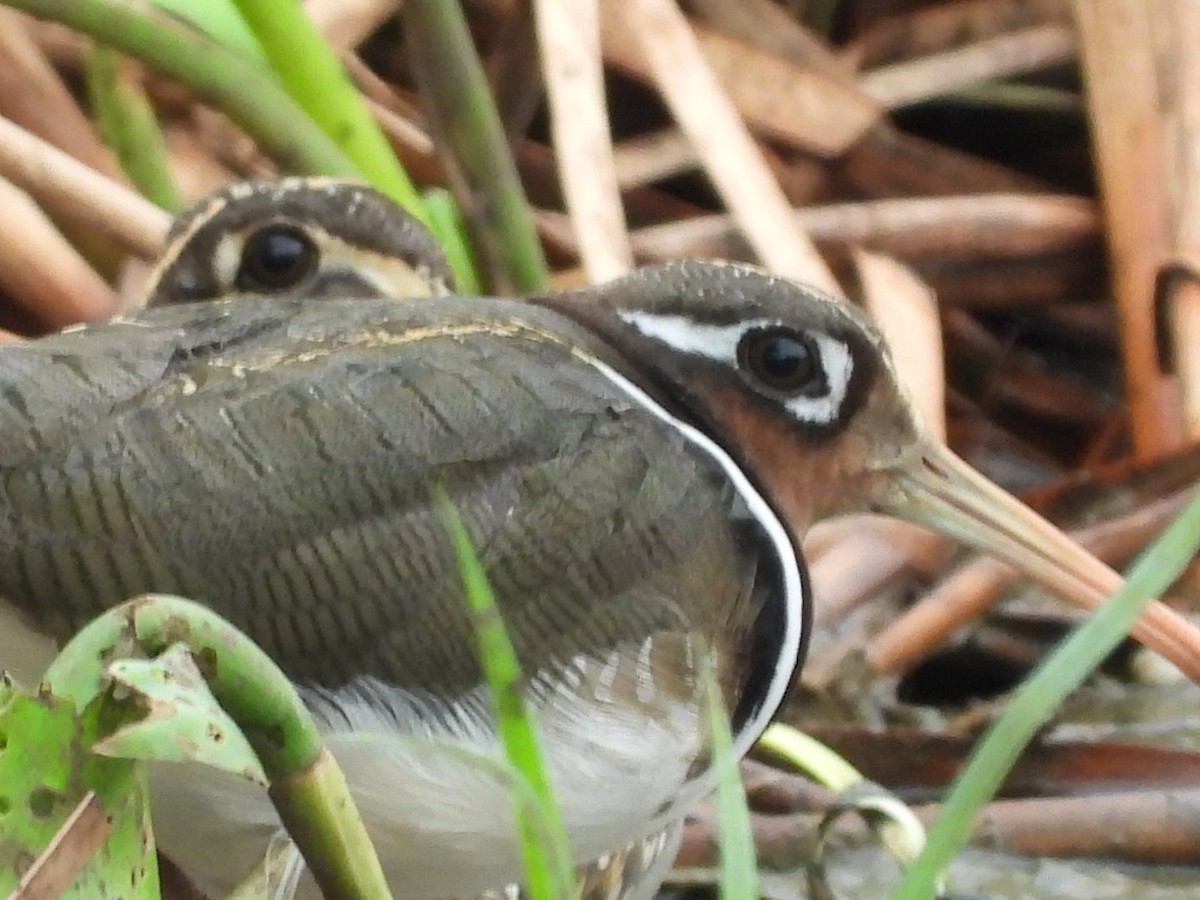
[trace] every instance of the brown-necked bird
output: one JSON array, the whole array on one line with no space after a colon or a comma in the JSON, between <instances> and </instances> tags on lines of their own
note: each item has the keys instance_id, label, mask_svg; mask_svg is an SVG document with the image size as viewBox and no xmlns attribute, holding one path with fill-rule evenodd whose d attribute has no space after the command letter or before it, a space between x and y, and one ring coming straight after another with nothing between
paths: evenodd
<instances>
[{"instance_id":1,"label":"brown-necked bird","mask_svg":"<svg viewBox=\"0 0 1200 900\"><path fill-rule=\"evenodd\" d=\"M579 864L641 847L648 865L622 890L627 898L652 895L681 817L712 785L697 658L707 651L742 754L771 719L803 657L810 604L799 540L814 519L855 508L888 511L972 541L1064 589L1088 596L1113 577L1107 569L925 436L897 382L886 347L866 318L837 299L741 265L684 262L648 268L599 287L521 299L438 297L256 296L257 283L228 301L169 303L114 321L0 350L0 665L35 678L62 640L100 611L142 591L174 593L205 602L259 643L298 686L346 774L397 898L468 897L521 881L507 786L495 772L445 748L447 742L500 754L453 548L430 491L442 489L460 511L519 656L575 859ZM162 847L203 889L219 896L245 877L280 830L274 810L259 788L206 769L181 774L163 766L153 777L155 828ZM209 244L221 284L235 284L250 241L226 245Z\"/></svg>"}]
</instances>

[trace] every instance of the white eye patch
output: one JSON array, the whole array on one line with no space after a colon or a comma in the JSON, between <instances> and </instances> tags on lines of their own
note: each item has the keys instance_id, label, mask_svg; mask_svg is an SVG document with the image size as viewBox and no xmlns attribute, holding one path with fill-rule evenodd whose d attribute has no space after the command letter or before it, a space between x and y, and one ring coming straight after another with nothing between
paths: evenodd
<instances>
[{"instance_id":1,"label":"white eye patch","mask_svg":"<svg viewBox=\"0 0 1200 900\"><path fill-rule=\"evenodd\" d=\"M782 321L771 319L754 319L727 325L700 323L680 315L660 315L638 311L618 311L619 318L645 337L658 341L677 351L705 358L739 372L738 346L745 335L752 331L786 326ZM831 425L837 421L848 391L854 364L850 349L845 342L819 331L810 331L805 334L815 344L828 387L827 393L818 397L794 397L780 402L796 420L810 425Z\"/></svg>"}]
</instances>

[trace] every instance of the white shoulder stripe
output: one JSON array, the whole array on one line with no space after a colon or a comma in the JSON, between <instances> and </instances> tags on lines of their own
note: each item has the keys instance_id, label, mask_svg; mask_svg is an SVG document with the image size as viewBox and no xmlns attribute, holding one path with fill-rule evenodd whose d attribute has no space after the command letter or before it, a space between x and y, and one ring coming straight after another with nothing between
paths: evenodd
<instances>
[{"instance_id":1,"label":"white shoulder stripe","mask_svg":"<svg viewBox=\"0 0 1200 900\"><path fill-rule=\"evenodd\" d=\"M745 723L740 733L735 735L734 751L739 756L747 752L779 707L793 677L801 644L805 605L809 601L804 592L804 583L796 550L793 546L786 528L767 502L752 484L735 461L714 441L692 426L676 418L628 379L599 360L584 355L584 360L598 369L623 391L657 418L678 432L714 459L722 469L746 504L750 513L764 530L780 558L785 602L784 633L780 648L781 654L761 707L753 718Z\"/></svg>"}]
</instances>

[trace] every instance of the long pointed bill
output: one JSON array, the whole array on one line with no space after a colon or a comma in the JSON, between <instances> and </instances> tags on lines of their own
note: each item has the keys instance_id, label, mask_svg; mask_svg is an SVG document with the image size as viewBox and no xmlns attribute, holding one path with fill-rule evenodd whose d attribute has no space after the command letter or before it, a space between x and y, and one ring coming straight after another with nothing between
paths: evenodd
<instances>
[{"instance_id":1,"label":"long pointed bill","mask_svg":"<svg viewBox=\"0 0 1200 900\"><path fill-rule=\"evenodd\" d=\"M884 511L950 536L1009 562L1053 592L1084 607L1095 609L1122 585L1122 577L1042 517L982 476L944 446L928 439L912 467L897 471L882 505ZM1191 679L1200 684L1200 631L1168 607L1155 600L1146 607L1132 632L1134 637L1172 662Z\"/></svg>"}]
</instances>

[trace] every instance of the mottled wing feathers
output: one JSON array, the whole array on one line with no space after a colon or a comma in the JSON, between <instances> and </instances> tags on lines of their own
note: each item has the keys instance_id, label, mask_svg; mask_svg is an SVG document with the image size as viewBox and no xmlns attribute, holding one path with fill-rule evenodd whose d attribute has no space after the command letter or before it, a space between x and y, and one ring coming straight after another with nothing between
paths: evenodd
<instances>
[{"instance_id":1,"label":"mottled wing feathers","mask_svg":"<svg viewBox=\"0 0 1200 900\"><path fill-rule=\"evenodd\" d=\"M198 322L186 306L143 313L137 320L30 344L24 357L0 355L3 442L0 446L0 593L49 627L70 629L113 603L146 590L176 592L204 601L247 631L297 680L334 688L357 672L410 688L453 693L478 683L471 636L445 528L428 501L431 484L446 490L463 515L524 661L531 671L564 663L578 652L597 654L649 631L695 628L716 634L747 612L713 598L743 594L754 567L725 521L735 498L715 463L617 389L574 351L546 336L545 313L497 301L323 303L320 317L292 302L243 300Z\"/></svg>"}]
</instances>

